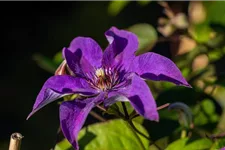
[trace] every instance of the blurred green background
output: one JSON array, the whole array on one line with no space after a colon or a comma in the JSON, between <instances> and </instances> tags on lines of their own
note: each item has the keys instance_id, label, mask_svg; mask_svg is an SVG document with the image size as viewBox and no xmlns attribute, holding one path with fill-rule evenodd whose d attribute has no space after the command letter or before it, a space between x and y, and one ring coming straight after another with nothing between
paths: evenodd
<instances>
[{"instance_id":1,"label":"blurred green background","mask_svg":"<svg viewBox=\"0 0 225 150\"><path fill-rule=\"evenodd\" d=\"M220 148L225 145L225 138L209 138L205 140L210 135L224 133L225 129L225 114L224 110L225 106L225 77L225 2L170 2L166 3L160 2L137 1L127 2L120 1L114 2L76 2L28 2L24 3L12 2L1 3L0 7L1 25L0 23L1 37L1 81L0 88L1 92L0 117L0 150L8 149L10 135L14 132L19 132L23 134L24 138L22 144L22 150L48 150L54 147L58 139L57 132L59 124L58 117L58 104L55 102L47 106L37 113L30 119L26 121L27 116L31 110L37 94L47 78L51 76L55 69L60 63L62 59L60 53L63 47L68 46L71 40L77 36L86 36L91 37L97 41L103 49L108 45L103 33L112 26L122 29L127 29L137 34L140 44L138 54L150 51L155 52L170 58L176 63L188 81L193 87L193 89L178 87L168 83L156 82L149 81L148 83L157 101L158 106L162 105L166 103L182 102L190 106L194 119L185 124L187 113L181 105L173 108L180 111L180 119L175 111L161 110L160 115L161 119L159 123L152 122L144 120L143 124L153 141L157 141L161 148L179 149L172 146L168 148L168 145L180 138L180 134L184 128L188 131L192 133L191 140L194 141L201 140L202 144L197 143L197 145L207 145L201 149L213 149ZM92 117L88 117L86 125L96 122ZM193 122L194 128L190 127ZM193 149L189 144L189 149Z\"/></svg>"}]
</instances>

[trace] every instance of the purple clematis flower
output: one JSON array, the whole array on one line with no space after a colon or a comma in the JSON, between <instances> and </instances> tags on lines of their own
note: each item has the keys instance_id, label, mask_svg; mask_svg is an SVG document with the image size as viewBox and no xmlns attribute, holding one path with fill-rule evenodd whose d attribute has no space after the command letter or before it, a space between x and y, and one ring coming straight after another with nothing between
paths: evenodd
<instances>
[{"instance_id":1,"label":"purple clematis flower","mask_svg":"<svg viewBox=\"0 0 225 150\"><path fill-rule=\"evenodd\" d=\"M78 37L73 40L68 48L63 48L63 55L72 75L56 75L51 77L46 81L38 95L32 111L29 115L28 118L40 109L49 103L66 95L77 94L89 97L85 99L77 99L73 101L69 101L63 102L60 106L60 122L61 128L65 136L75 149L79 149L77 141L78 133L82 127L89 112L98 104L103 103L106 108L117 101L129 101L136 111L141 115L147 119L155 121L159 120L156 104L149 88L144 79L168 81L180 85L189 87L189 85L183 77L181 73L174 63L167 58L155 53L149 52L135 57L135 53L138 47L138 41L136 36L130 32L112 27L105 34L109 44L103 54L100 47L93 39L85 37Z\"/></svg>"}]
</instances>

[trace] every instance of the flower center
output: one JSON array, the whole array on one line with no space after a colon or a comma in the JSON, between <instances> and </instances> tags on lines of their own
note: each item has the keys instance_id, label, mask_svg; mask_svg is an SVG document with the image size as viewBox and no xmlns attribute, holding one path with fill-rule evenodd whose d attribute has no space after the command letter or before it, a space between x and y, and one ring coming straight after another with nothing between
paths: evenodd
<instances>
[{"instance_id":1,"label":"flower center","mask_svg":"<svg viewBox=\"0 0 225 150\"><path fill-rule=\"evenodd\" d=\"M111 89L117 84L120 82L118 72L116 70L112 70L111 68L104 69L106 68L98 68L95 72L94 77L92 79L92 85L95 87L104 91L110 89Z\"/></svg>"}]
</instances>

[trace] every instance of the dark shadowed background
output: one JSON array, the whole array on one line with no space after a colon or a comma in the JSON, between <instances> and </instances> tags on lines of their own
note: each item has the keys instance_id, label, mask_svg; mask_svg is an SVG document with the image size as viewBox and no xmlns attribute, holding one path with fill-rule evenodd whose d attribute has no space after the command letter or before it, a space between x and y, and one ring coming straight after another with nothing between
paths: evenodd
<instances>
[{"instance_id":1,"label":"dark shadowed background","mask_svg":"<svg viewBox=\"0 0 225 150\"><path fill-rule=\"evenodd\" d=\"M108 2L1 2L0 6L1 60L0 97L0 150L7 149L11 133L16 132L21 132L24 136L22 147L23 150L46 150L51 148L55 144L57 128L59 124L58 117L58 107L57 103L50 104L37 113L26 122L26 118L31 110L37 94L45 81L51 74L45 71L38 66L33 59L33 54L39 53L49 57L53 57L55 53L60 51L63 47L68 45L73 38L77 36L89 36L95 39L104 48L107 43L103 33L112 26L116 26L119 28L126 28L138 22L146 22L156 26L158 16L162 14L161 7L155 3L142 7L134 2L130 3L120 14L115 17L108 15L107 8ZM161 53L167 54L168 52L164 49Z\"/></svg>"}]
</instances>

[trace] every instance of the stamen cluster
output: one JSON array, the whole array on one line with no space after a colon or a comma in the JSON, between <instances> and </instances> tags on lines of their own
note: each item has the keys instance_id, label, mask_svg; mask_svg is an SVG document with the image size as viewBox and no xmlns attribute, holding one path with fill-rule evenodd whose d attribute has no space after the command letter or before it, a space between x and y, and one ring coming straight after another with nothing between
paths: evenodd
<instances>
[{"instance_id":1,"label":"stamen cluster","mask_svg":"<svg viewBox=\"0 0 225 150\"><path fill-rule=\"evenodd\" d=\"M90 82L91 85L95 88L97 88L103 90L103 91L111 89L115 86L120 83L121 80L120 80L118 71L116 69L108 68L99 68L94 71L96 72L90 75L92 76L89 76Z\"/></svg>"}]
</instances>

